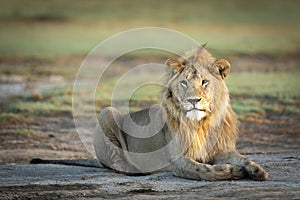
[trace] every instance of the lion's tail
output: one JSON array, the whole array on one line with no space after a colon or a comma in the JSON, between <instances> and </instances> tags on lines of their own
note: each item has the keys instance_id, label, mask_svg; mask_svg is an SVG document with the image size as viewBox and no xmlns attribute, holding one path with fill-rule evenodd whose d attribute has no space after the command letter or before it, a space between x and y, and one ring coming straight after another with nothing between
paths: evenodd
<instances>
[{"instance_id":1,"label":"lion's tail","mask_svg":"<svg viewBox=\"0 0 300 200\"><path fill-rule=\"evenodd\" d=\"M38 158L35 158L30 161L30 164L54 164L69 165L76 166L93 167L104 168L104 166L96 159L84 159L66 160L46 160Z\"/></svg>"}]
</instances>

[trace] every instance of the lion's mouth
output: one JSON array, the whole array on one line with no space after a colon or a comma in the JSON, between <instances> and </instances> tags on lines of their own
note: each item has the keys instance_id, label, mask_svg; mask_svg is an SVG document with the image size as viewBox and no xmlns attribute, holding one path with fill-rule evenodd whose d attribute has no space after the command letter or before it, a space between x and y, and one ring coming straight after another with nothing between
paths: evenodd
<instances>
[{"instance_id":1,"label":"lion's mouth","mask_svg":"<svg viewBox=\"0 0 300 200\"><path fill-rule=\"evenodd\" d=\"M188 112L189 112L194 110L203 112L207 112L206 111L205 109L200 109L195 107L193 108L192 108L188 110L185 111Z\"/></svg>"},{"instance_id":2,"label":"lion's mouth","mask_svg":"<svg viewBox=\"0 0 300 200\"><path fill-rule=\"evenodd\" d=\"M186 111L186 117L192 120L195 120L200 121L202 119L206 116L206 110L197 108L193 108Z\"/></svg>"}]
</instances>

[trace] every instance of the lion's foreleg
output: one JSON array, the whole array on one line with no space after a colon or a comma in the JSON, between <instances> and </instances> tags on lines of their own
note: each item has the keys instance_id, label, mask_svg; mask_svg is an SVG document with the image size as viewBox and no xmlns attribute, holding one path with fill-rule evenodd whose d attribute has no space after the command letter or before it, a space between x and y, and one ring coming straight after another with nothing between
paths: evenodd
<instances>
[{"instance_id":1,"label":"lion's foreleg","mask_svg":"<svg viewBox=\"0 0 300 200\"><path fill-rule=\"evenodd\" d=\"M268 174L261 166L254 162L243 156L237 152L236 151L232 151L232 152L221 153L215 156L214 159L214 164L230 164L238 166L243 167L248 175L251 179L256 180L263 181L268 179Z\"/></svg>"},{"instance_id":2,"label":"lion's foreleg","mask_svg":"<svg viewBox=\"0 0 300 200\"><path fill-rule=\"evenodd\" d=\"M206 180L210 181L221 180L240 179L244 177L245 176L244 172L245 172L243 168L241 167L228 164L214 165L205 164L203 163L199 163L191 159L184 157L177 159L173 164L173 174L176 176L184 178L199 180Z\"/></svg>"}]
</instances>

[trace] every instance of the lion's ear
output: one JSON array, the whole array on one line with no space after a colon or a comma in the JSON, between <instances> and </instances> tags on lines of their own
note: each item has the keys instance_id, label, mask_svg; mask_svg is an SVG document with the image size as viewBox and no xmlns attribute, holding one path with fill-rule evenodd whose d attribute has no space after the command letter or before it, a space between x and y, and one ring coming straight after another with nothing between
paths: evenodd
<instances>
[{"instance_id":1,"label":"lion's ear","mask_svg":"<svg viewBox=\"0 0 300 200\"><path fill-rule=\"evenodd\" d=\"M227 60L223 59L218 59L214 62L214 66L219 74L221 75L222 79L224 79L230 72L231 66L229 62Z\"/></svg>"},{"instance_id":2,"label":"lion's ear","mask_svg":"<svg viewBox=\"0 0 300 200\"><path fill-rule=\"evenodd\" d=\"M178 73L176 72L180 72L184 69L185 65L182 64L179 59L175 58L171 58L169 59L168 59L165 63L168 68L168 72L169 71L173 74Z\"/></svg>"}]
</instances>

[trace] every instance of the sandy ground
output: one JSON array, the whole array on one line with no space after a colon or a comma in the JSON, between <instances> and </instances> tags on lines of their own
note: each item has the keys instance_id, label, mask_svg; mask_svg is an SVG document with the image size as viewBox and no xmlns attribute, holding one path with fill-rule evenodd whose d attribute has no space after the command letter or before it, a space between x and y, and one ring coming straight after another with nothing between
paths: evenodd
<instances>
[{"instance_id":1,"label":"sandy ground","mask_svg":"<svg viewBox=\"0 0 300 200\"><path fill-rule=\"evenodd\" d=\"M219 181L215 182L187 180L175 177L170 173L161 173L145 176L129 176L118 174L106 169L57 165L0 165L0 199L64 199L68 198L89 199L109 198L132 199L215 199L219 198L228 199L236 198L243 199L261 199L265 198L276 199L298 199L300 196L300 174L296 171L300 164L299 150L298 152L271 154L248 155L248 157L261 164L270 174L270 181L258 182L246 179L237 181Z\"/></svg>"}]
</instances>

